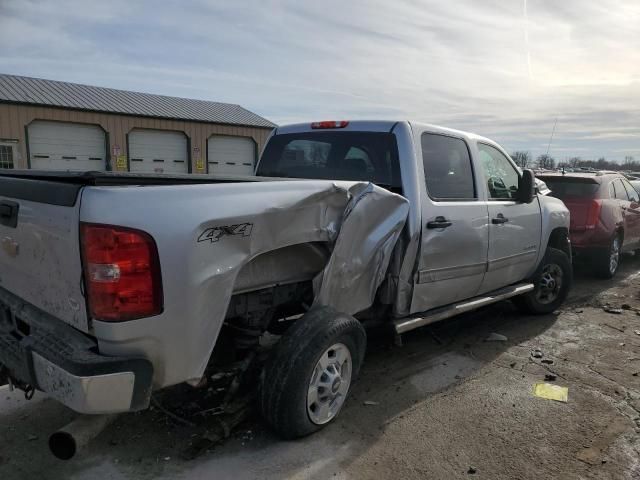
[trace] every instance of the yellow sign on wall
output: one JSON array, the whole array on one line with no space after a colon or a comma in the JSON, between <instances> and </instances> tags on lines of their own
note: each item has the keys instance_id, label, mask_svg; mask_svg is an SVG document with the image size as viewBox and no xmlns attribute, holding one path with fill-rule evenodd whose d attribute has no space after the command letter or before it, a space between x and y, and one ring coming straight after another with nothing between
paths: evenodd
<instances>
[{"instance_id":1,"label":"yellow sign on wall","mask_svg":"<svg viewBox=\"0 0 640 480\"><path fill-rule=\"evenodd\" d=\"M193 154L192 156L195 162L196 170L200 172L204 171L205 170L205 166L204 159L201 158L201 152L199 147L194 147L193 150Z\"/></svg>"},{"instance_id":2,"label":"yellow sign on wall","mask_svg":"<svg viewBox=\"0 0 640 480\"><path fill-rule=\"evenodd\" d=\"M123 155L121 155L116 157L116 169L126 171L127 169L127 157Z\"/></svg>"}]
</instances>

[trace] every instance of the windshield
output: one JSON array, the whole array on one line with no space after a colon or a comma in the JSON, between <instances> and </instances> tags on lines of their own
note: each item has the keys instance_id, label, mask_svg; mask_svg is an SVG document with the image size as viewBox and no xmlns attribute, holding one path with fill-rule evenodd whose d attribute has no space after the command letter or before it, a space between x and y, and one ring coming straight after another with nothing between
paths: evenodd
<instances>
[{"instance_id":1,"label":"windshield","mask_svg":"<svg viewBox=\"0 0 640 480\"><path fill-rule=\"evenodd\" d=\"M551 191L551 195L562 200L569 199L574 199L593 198L599 188L599 184L592 181L586 181L582 178L578 179L570 178L562 178L542 177L543 180Z\"/></svg>"},{"instance_id":2,"label":"windshield","mask_svg":"<svg viewBox=\"0 0 640 480\"><path fill-rule=\"evenodd\" d=\"M397 190L401 188L400 174L395 136L391 133L373 132L315 132L276 135L270 139L263 154L256 174L260 176L271 176L312 179L324 179L370 181L381 186Z\"/></svg>"}]
</instances>

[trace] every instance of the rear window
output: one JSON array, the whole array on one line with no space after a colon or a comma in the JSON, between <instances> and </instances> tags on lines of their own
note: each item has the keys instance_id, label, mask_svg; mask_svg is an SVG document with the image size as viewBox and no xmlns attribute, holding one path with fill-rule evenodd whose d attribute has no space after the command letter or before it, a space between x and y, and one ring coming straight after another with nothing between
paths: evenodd
<instances>
[{"instance_id":1,"label":"rear window","mask_svg":"<svg viewBox=\"0 0 640 480\"><path fill-rule=\"evenodd\" d=\"M562 200L576 198L593 198L597 192L600 184L581 179L559 178L541 177L551 191L552 196L562 199Z\"/></svg>"},{"instance_id":2,"label":"rear window","mask_svg":"<svg viewBox=\"0 0 640 480\"><path fill-rule=\"evenodd\" d=\"M276 135L270 139L264 151L256 174L260 176L363 181L370 181L383 187L399 190L401 186L397 147L394 134L375 132L305 132L301 133Z\"/></svg>"}]
</instances>

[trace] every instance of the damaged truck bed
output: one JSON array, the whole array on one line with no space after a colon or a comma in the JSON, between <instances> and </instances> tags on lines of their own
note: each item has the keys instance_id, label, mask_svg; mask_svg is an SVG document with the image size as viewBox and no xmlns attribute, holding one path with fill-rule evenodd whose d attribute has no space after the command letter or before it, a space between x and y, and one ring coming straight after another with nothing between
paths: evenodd
<instances>
[{"instance_id":1,"label":"damaged truck bed","mask_svg":"<svg viewBox=\"0 0 640 480\"><path fill-rule=\"evenodd\" d=\"M259 369L258 405L267 422L285 438L309 434L335 419L363 362L368 324L386 325L391 336L512 296L524 308L537 314L552 311L564 300L571 284L568 212L561 202L538 191L531 171L518 169L495 142L471 134L422 124L379 122L321 122L280 127L270 136L254 177L140 175L98 172L7 172L0 175L0 377L29 393L39 389L80 413L101 414L146 409L153 391L183 382L198 386L209 370L240 362L250 366L263 350L265 334L277 339Z\"/></svg>"}]
</instances>

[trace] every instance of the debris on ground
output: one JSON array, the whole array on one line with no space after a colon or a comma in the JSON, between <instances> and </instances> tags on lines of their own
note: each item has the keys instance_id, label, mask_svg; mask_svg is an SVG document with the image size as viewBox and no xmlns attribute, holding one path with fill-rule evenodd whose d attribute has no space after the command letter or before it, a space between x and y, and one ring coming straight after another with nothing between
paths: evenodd
<instances>
[{"instance_id":1,"label":"debris on ground","mask_svg":"<svg viewBox=\"0 0 640 480\"><path fill-rule=\"evenodd\" d=\"M543 356L543 354L541 350L539 349L535 349L531 351L531 356L534 358L542 358Z\"/></svg>"},{"instance_id":2,"label":"debris on ground","mask_svg":"<svg viewBox=\"0 0 640 480\"><path fill-rule=\"evenodd\" d=\"M584 309L580 308L578 308L573 310L575 314L576 313L579 314L584 312Z\"/></svg>"},{"instance_id":3,"label":"debris on ground","mask_svg":"<svg viewBox=\"0 0 640 480\"><path fill-rule=\"evenodd\" d=\"M365 400L363 403L363 405L370 406L375 406L379 405L379 402L374 401L370 400Z\"/></svg>"},{"instance_id":4,"label":"debris on ground","mask_svg":"<svg viewBox=\"0 0 640 480\"><path fill-rule=\"evenodd\" d=\"M566 403L568 400L568 388L557 385L550 384L546 383L536 383L534 387L534 395L541 398L553 400Z\"/></svg>"},{"instance_id":5,"label":"debris on ground","mask_svg":"<svg viewBox=\"0 0 640 480\"><path fill-rule=\"evenodd\" d=\"M509 339L504 335L496 333L492 333L486 338L485 342L505 342Z\"/></svg>"},{"instance_id":6,"label":"debris on ground","mask_svg":"<svg viewBox=\"0 0 640 480\"><path fill-rule=\"evenodd\" d=\"M640 330L634 330L634 332L636 335L640 335Z\"/></svg>"},{"instance_id":7,"label":"debris on ground","mask_svg":"<svg viewBox=\"0 0 640 480\"><path fill-rule=\"evenodd\" d=\"M550 359L544 359L540 361L542 362L541 363L550 365L554 364L554 361Z\"/></svg>"},{"instance_id":8,"label":"debris on ground","mask_svg":"<svg viewBox=\"0 0 640 480\"><path fill-rule=\"evenodd\" d=\"M624 328L619 328L615 326L605 323L604 323L601 325L608 327L617 331L621 333L624 333Z\"/></svg>"},{"instance_id":9,"label":"debris on ground","mask_svg":"<svg viewBox=\"0 0 640 480\"><path fill-rule=\"evenodd\" d=\"M622 314L623 310L620 308L618 308L606 306L602 308L605 312L613 314Z\"/></svg>"},{"instance_id":10,"label":"debris on ground","mask_svg":"<svg viewBox=\"0 0 640 480\"><path fill-rule=\"evenodd\" d=\"M477 469L471 466L467 471L467 474L475 474L477 471Z\"/></svg>"},{"instance_id":11,"label":"debris on ground","mask_svg":"<svg viewBox=\"0 0 640 480\"><path fill-rule=\"evenodd\" d=\"M546 374L544 378L545 381L555 381L557 378L557 376L558 375L549 373L550 374Z\"/></svg>"},{"instance_id":12,"label":"debris on ground","mask_svg":"<svg viewBox=\"0 0 640 480\"><path fill-rule=\"evenodd\" d=\"M623 304L619 307L624 310L630 310L632 309L631 305L630 305L626 303Z\"/></svg>"}]
</instances>

